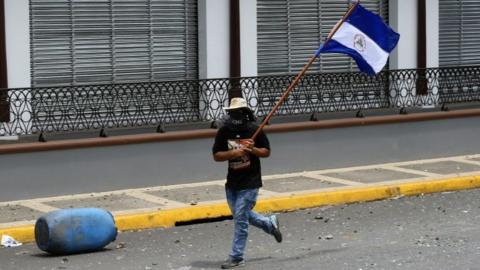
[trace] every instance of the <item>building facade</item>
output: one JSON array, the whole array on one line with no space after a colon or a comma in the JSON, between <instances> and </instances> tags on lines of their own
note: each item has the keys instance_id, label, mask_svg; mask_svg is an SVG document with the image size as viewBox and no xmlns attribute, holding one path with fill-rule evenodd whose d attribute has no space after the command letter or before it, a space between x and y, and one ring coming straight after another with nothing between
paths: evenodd
<instances>
[{"instance_id":1,"label":"building facade","mask_svg":"<svg viewBox=\"0 0 480 270\"><path fill-rule=\"evenodd\" d=\"M101 83L118 83L130 81L156 81L160 80L218 78L229 77L230 57L230 1L220 0L133 0L129 1L113 0L82 1L77 0L4 0L6 67L9 88L61 85L75 85ZM250 0L239 2L241 76L250 76L295 73L301 68L346 9L350 1L306 0L302 1L288 0L278 1ZM479 28L480 2L472 0L427 0L426 5L426 55L427 67L466 65L480 65L480 32ZM418 29L417 16L418 4L416 0L363 0L362 4L383 17L401 36L400 44L392 54L389 65L390 69L417 68ZM347 71L356 69L355 64L346 57L329 55L322 56L312 68L312 72Z\"/></svg>"},{"instance_id":2,"label":"building facade","mask_svg":"<svg viewBox=\"0 0 480 270\"><path fill-rule=\"evenodd\" d=\"M0 136L152 125L177 122L208 121L219 119L231 93L242 91L260 116L267 114L277 99L280 91L288 86L288 79L302 68L347 9L351 1L346 0L94 0L0 0L0 53L0 88L18 89L0 92ZM401 35L399 44L391 54L387 70L419 69L409 72L409 77L393 72L369 82L354 74L313 78L311 84L299 90L280 114L306 114L380 108L433 107L448 103L472 101L478 92L478 84L468 72L460 76L454 72L441 73L436 69L425 75L424 68L480 66L480 2L475 0L362 0L362 5L379 15ZM346 56L330 54L320 56L307 72L313 75L357 71L356 64Z\"/></svg>"}]
</instances>

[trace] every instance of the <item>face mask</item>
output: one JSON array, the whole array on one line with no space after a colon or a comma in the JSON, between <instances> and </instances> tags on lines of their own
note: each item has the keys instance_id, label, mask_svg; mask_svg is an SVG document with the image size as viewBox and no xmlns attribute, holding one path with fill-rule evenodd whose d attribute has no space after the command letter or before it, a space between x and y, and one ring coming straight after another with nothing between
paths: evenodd
<instances>
[{"instance_id":1,"label":"face mask","mask_svg":"<svg viewBox=\"0 0 480 270\"><path fill-rule=\"evenodd\" d=\"M231 123L235 126L239 126L238 127L246 125L248 121L247 121L248 119L246 114L240 111L233 111L229 113Z\"/></svg>"}]
</instances>

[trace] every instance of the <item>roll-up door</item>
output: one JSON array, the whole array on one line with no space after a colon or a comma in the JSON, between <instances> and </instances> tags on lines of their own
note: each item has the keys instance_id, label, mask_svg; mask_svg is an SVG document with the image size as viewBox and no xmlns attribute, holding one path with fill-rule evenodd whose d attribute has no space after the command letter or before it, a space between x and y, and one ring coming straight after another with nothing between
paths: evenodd
<instances>
[{"instance_id":1,"label":"roll-up door","mask_svg":"<svg viewBox=\"0 0 480 270\"><path fill-rule=\"evenodd\" d=\"M349 1L345 0L258 0L257 4L258 40L258 75L267 75L293 73L297 73L315 52L321 42L325 39L332 28L341 18L348 8ZM348 57L337 54L327 54L321 56L310 69L310 72L327 71L350 71L357 70L356 64ZM388 22L388 0L365 0L361 2L364 7L380 15Z\"/></svg>"},{"instance_id":2,"label":"roll-up door","mask_svg":"<svg viewBox=\"0 0 480 270\"><path fill-rule=\"evenodd\" d=\"M148 81L194 79L198 79L197 20L197 0L30 0L31 40L31 64L32 86L74 85L139 81Z\"/></svg>"},{"instance_id":3,"label":"roll-up door","mask_svg":"<svg viewBox=\"0 0 480 270\"><path fill-rule=\"evenodd\" d=\"M439 17L440 25L440 34L439 38L440 42L440 49L439 58L440 66L480 65L480 1L476 0L440 0L439 5L440 13Z\"/></svg>"}]
</instances>

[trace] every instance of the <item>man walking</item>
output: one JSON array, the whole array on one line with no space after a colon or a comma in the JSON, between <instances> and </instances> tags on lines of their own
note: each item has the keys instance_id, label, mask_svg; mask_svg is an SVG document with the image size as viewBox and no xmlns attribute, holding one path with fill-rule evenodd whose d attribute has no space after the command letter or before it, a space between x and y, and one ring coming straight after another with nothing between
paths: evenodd
<instances>
[{"instance_id":1,"label":"man walking","mask_svg":"<svg viewBox=\"0 0 480 270\"><path fill-rule=\"evenodd\" d=\"M241 98L232 98L230 105L226 110L229 116L224 125L218 130L213 148L213 156L215 161L228 161L228 169L226 187L226 198L234 220L234 235L231 252L229 257L224 264L220 265L222 269L228 269L245 266L244 253L247 241L249 224L262 229L267 233L273 235L277 242L281 242L282 238L277 217L274 215L268 217L258 214L252 210L256 203L259 189L262 185L260 159L270 156L270 147L268 139L262 130L254 142L250 139L258 127L254 123L255 119L252 111L247 105L245 99Z\"/></svg>"}]
</instances>

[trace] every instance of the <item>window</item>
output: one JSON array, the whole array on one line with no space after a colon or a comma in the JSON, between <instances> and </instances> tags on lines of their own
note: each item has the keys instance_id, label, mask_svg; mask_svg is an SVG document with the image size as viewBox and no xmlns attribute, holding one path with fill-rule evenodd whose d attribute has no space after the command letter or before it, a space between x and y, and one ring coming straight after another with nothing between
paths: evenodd
<instances>
[{"instance_id":1,"label":"window","mask_svg":"<svg viewBox=\"0 0 480 270\"><path fill-rule=\"evenodd\" d=\"M320 44L327 37L329 32L348 9L349 1L329 0L258 0L258 49L258 75L267 75L293 73L298 73L308 60L313 55ZM349 57L337 54L327 54L321 56L309 70L314 72L323 71L348 71L357 70L356 64ZM380 15L388 22L388 0L365 0L360 3L368 9Z\"/></svg>"},{"instance_id":2,"label":"window","mask_svg":"<svg viewBox=\"0 0 480 270\"><path fill-rule=\"evenodd\" d=\"M132 81L148 81L194 79L198 79L197 20L197 1L193 0L30 0L31 40L31 67L32 87L131 82Z\"/></svg>"},{"instance_id":3,"label":"window","mask_svg":"<svg viewBox=\"0 0 480 270\"><path fill-rule=\"evenodd\" d=\"M439 18L440 38L440 50L439 54L440 66L480 65L480 61L480 1L476 0L440 0L439 5L440 13Z\"/></svg>"}]
</instances>

